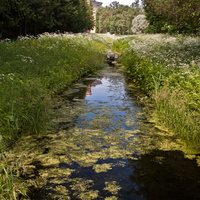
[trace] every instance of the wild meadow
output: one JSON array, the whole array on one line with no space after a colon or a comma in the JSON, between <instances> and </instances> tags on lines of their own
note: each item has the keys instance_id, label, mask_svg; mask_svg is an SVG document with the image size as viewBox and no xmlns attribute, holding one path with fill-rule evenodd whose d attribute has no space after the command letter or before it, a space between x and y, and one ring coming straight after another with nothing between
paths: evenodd
<instances>
[{"instance_id":1,"label":"wild meadow","mask_svg":"<svg viewBox=\"0 0 200 200\"><path fill-rule=\"evenodd\" d=\"M181 36L183 35L174 36L159 34L153 34L151 35L140 35L134 36L131 41L124 42L124 39L117 41L117 44L124 43L125 47L121 61L130 80L134 82L154 101L156 109L155 117L160 124L168 128L178 134L186 143L199 150L200 138L200 71L199 73L200 65L200 38L196 36Z\"/></svg>"},{"instance_id":2,"label":"wild meadow","mask_svg":"<svg viewBox=\"0 0 200 200\"><path fill-rule=\"evenodd\" d=\"M105 41L101 38L94 34L53 34L45 33L35 37L19 37L16 41L4 40L0 42L0 104L0 151L2 151L16 140L20 136L24 134L38 134L43 131L48 127L48 123L51 116L51 110L55 95L60 93L63 89L79 79L81 77L94 71L104 67L105 52L107 47ZM0 178L0 199L17 199L18 196L22 196L26 194L26 190L22 186L19 180L20 174L24 171L23 167L15 166L16 165L23 165L20 160L13 164L9 163L9 158L13 155L4 151L0 156L1 163L0 168L1 177Z\"/></svg>"},{"instance_id":3,"label":"wild meadow","mask_svg":"<svg viewBox=\"0 0 200 200\"><path fill-rule=\"evenodd\" d=\"M105 47L102 39L94 35L84 34L76 34L78 35L68 34L61 35L53 34L43 34L37 38L23 37L14 42L5 40L0 43L0 90L1 94L0 107L0 133L1 139L11 139L19 134L26 133L28 134L40 132L46 126L49 115L48 110L51 99L55 93L59 93L62 89L78 79L85 74L88 74L101 67L103 59L102 58Z\"/></svg>"}]
</instances>

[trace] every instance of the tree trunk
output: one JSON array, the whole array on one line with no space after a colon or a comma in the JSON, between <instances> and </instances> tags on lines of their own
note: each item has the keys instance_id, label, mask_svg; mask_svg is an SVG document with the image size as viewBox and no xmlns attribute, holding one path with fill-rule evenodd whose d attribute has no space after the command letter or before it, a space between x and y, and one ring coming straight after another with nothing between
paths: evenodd
<instances>
[{"instance_id":1,"label":"tree trunk","mask_svg":"<svg viewBox=\"0 0 200 200\"><path fill-rule=\"evenodd\" d=\"M20 24L19 30L19 34L21 37L22 33L22 29Z\"/></svg>"},{"instance_id":2,"label":"tree trunk","mask_svg":"<svg viewBox=\"0 0 200 200\"><path fill-rule=\"evenodd\" d=\"M24 29L25 33L25 37L27 34L27 21L25 19L25 31Z\"/></svg>"},{"instance_id":3,"label":"tree trunk","mask_svg":"<svg viewBox=\"0 0 200 200\"><path fill-rule=\"evenodd\" d=\"M100 15L99 17L99 34L100 32Z\"/></svg>"},{"instance_id":4,"label":"tree trunk","mask_svg":"<svg viewBox=\"0 0 200 200\"><path fill-rule=\"evenodd\" d=\"M34 27L35 37L37 34L37 26L35 22Z\"/></svg>"}]
</instances>

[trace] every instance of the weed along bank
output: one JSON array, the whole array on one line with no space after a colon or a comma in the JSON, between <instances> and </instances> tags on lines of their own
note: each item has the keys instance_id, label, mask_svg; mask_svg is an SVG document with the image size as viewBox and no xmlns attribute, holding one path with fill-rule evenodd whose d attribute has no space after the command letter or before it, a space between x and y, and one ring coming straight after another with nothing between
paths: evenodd
<instances>
[{"instance_id":1,"label":"weed along bank","mask_svg":"<svg viewBox=\"0 0 200 200\"><path fill-rule=\"evenodd\" d=\"M122 64L125 66L125 70L129 77L129 79L138 84L140 88L149 96L152 98L156 106L156 110L155 115L159 124L164 126L175 132L180 137L191 147L199 151L199 138L200 130L198 114L199 112L199 77L200 57L199 53L200 41L199 37L173 36L158 34L152 35L141 35L130 41L126 50L126 54L122 60Z\"/></svg>"},{"instance_id":2,"label":"weed along bank","mask_svg":"<svg viewBox=\"0 0 200 200\"><path fill-rule=\"evenodd\" d=\"M85 75L104 67L104 58L103 54L107 48L103 39L93 34L54 34L45 33L35 37L29 36L25 37L21 37L16 41L6 40L2 40L0 44L1 66L0 71L0 90L1 94L0 105L0 135L1 161L0 170L2 174L0 181L1 188L0 199L14 199L18 196L26 196L28 191L29 183L24 182L23 178L27 179L26 168L24 165L26 162L26 154L21 154L18 158L12 159L14 155L7 148L13 145L20 138L28 135L35 136L47 131L52 117L52 109L55 99L61 91ZM4 151L8 151L6 154Z\"/></svg>"},{"instance_id":3,"label":"weed along bank","mask_svg":"<svg viewBox=\"0 0 200 200\"><path fill-rule=\"evenodd\" d=\"M14 42L2 41L0 50L3 54L1 62L2 67L1 76L1 89L3 96L1 100L1 142L2 146L0 170L2 175L0 179L0 194L2 199L32 199L36 200L49 199L103 199L107 200L124 199L130 200L135 199L200 199L199 187L200 163L198 136L198 86L199 48L200 42L198 38L180 36L176 37L164 35L143 35L120 37L108 35L84 34L44 34L37 38L22 38ZM114 67L105 64L105 56L111 53L114 60ZM117 53L121 55L115 61ZM110 48L107 43L113 44Z\"/></svg>"}]
</instances>

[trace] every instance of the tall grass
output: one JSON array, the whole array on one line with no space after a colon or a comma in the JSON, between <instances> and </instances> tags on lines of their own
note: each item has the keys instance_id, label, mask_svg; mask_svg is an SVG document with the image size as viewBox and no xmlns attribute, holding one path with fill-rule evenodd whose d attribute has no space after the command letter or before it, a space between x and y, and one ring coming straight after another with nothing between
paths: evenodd
<instances>
[{"instance_id":1,"label":"tall grass","mask_svg":"<svg viewBox=\"0 0 200 200\"><path fill-rule=\"evenodd\" d=\"M5 152L2 154L0 154L0 162L1 160L0 169L0 175L1 173L0 180L0 199L4 200L11 200L24 199L28 199L27 193L27 189L22 181L22 179L20 179L20 175L22 175L24 171L23 164L25 161L19 160L15 161L15 163L13 163L13 154L10 152Z\"/></svg>"},{"instance_id":2,"label":"tall grass","mask_svg":"<svg viewBox=\"0 0 200 200\"><path fill-rule=\"evenodd\" d=\"M199 70L200 66L200 37L184 36L179 35L177 36L173 36L158 34L156 35L141 35L135 36L132 40L128 42L121 61L130 80L136 82L147 95L154 99L156 107L156 111L158 122L172 129L186 141L198 149L200 142L200 120L199 116L200 108L200 74Z\"/></svg>"},{"instance_id":3,"label":"tall grass","mask_svg":"<svg viewBox=\"0 0 200 200\"><path fill-rule=\"evenodd\" d=\"M1 97L0 102L0 142L9 140L14 138L21 134L27 134L38 133L46 128L50 117L49 109L51 105L51 98L57 93L61 91L65 88L85 74L90 73L98 69L101 65L103 61L103 54L106 50L107 47L103 39L93 34L64 34L60 35L56 34L50 34L46 33L41 35L36 38L26 37L22 37L13 42L6 40L0 42L0 93Z\"/></svg>"}]
</instances>

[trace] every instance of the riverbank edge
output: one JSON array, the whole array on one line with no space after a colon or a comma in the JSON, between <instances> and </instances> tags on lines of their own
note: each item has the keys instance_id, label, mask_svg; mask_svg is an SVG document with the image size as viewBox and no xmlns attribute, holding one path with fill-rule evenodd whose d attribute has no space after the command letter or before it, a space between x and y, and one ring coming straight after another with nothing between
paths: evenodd
<instances>
[{"instance_id":1,"label":"riverbank edge","mask_svg":"<svg viewBox=\"0 0 200 200\"><path fill-rule=\"evenodd\" d=\"M198 113L192 113L195 115L190 115L188 110L178 111L182 107L186 107L184 102L186 97L185 91L181 88L176 88L171 87L167 82L169 80L153 79L155 80L153 89L148 89L149 83L151 82L140 83L144 80L139 76L141 75L134 76L132 72L136 67L140 66L144 74L146 71L146 66L150 64L150 68L155 68L151 71L155 71L165 66L157 65L152 63L147 59L139 57L136 53L131 52L127 52L120 58L120 62L123 67L124 73L133 86L141 90L142 94L138 96L139 101L146 106L145 110L149 120L157 124L160 128L171 132L175 135L181 139L186 148L194 154L199 154L200 150L199 146L200 142L198 135L199 131L198 123L199 123L196 119ZM192 134L187 134L187 130L191 128L189 128L182 133L180 128L189 117L189 126L193 127L194 123L197 130ZM151 78L150 79L155 77L150 73ZM184 116L183 120L176 120L179 119Z\"/></svg>"},{"instance_id":2,"label":"riverbank edge","mask_svg":"<svg viewBox=\"0 0 200 200\"><path fill-rule=\"evenodd\" d=\"M145 115L147 118L146 122L147 121L151 123L155 123L154 119L152 115L152 112L155 108L153 103L150 98L145 95L139 88L137 85L130 82L128 85L128 87L129 87L136 91L138 99L138 103L142 105L144 109L145 113ZM122 66L116 66L115 68L117 72L124 73L125 75L125 73ZM58 102L54 104L54 109L58 107L59 107L59 102L61 97L58 96L54 98L56 99L54 100L58 101ZM163 130L165 129L162 127L156 126L161 130ZM28 199L28 195L26 198L24 195L23 199ZM21 159L25 159L24 155L23 157L19 158ZM31 194L28 192L28 188L27 190L27 194ZM34 190L35 190L35 188L31 188ZM168 130L166 130L165 128L166 131L170 131ZM25 184L24 187L26 187ZM23 196L22 194L21 197ZM20 162L20 160L18 161ZM21 164L23 164L22 162ZM23 162L22 160L21 161Z\"/></svg>"},{"instance_id":3,"label":"riverbank edge","mask_svg":"<svg viewBox=\"0 0 200 200\"><path fill-rule=\"evenodd\" d=\"M13 88L10 88L17 94L21 95L22 92L27 92L26 97L30 99L36 95L36 96L32 104L32 100L30 106L33 105L33 110L38 108L42 113L39 122L43 124L42 127L32 134L39 134L46 131L48 128L48 123L52 116L51 111L54 106L56 96L76 82L81 78L90 74L107 66L105 63L105 53L101 53L108 47L101 40L94 35L67 35L47 35L42 36L38 39L34 38L26 38L21 41L10 42L2 42L2 46L6 46L6 52L12 54L18 54L20 50L24 54L24 58L30 59L28 61L22 59L22 62L26 62L27 68L30 67L34 70L45 71L46 69L45 77L35 77L32 73L30 77L26 75L29 73L21 71L27 76L23 76L14 72L7 75L6 77L7 83L11 82ZM22 133L17 126L17 118L9 118L10 127L16 130L15 131L13 137L4 138L0 134L0 161L1 159L0 170L1 175L0 180L0 199L30 199L27 195L28 189L23 180L24 174L24 162L26 162L26 155L16 159L12 151L12 147L16 140L24 135L28 135L32 133ZM68 44L72 54L65 54L65 48L62 53L64 55L59 55L58 60L56 65L49 60L50 56L53 59L58 52L60 46L61 44L64 49ZM41 66L34 66L34 56L39 59L41 59L46 63ZM5 120L10 117L6 111L0 114L5 114ZM1 74L4 78L9 69L7 66L7 70ZM83 58L79 63L80 57L76 57L82 53L83 53ZM16 61L16 67L13 67L12 70L18 69L18 64ZM49 78L53 83L49 82L47 83L46 78ZM58 46L57 48L52 49L51 45ZM8 51L10 47L16 50L14 51ZM24 105L17 107L24 110ZM94 41L91 42L90 37L94 37ZM8 59L8 55L1 55ZM92 44L94 44L92 48L88 49ZM42 56L38 56L40 52L42 52ZM28 57L30 50L32 54ZM47 51L51 51L51 53L47 53ZM11 65L15 65L14 61ZM22 67L25 65L20 63ZM53 85L56 87L48 87ZM79 40L83 42L80 44ZM35 86L32 89L31 86ZM22 96L19 100L25 96ZM24 101L26 107L26 101ZM44 105L44 109L40 109L43 107ZM22 56L14 55L19 57Z\"/></svg>"},{"instance_id":4,"label":"riverbank edge","mask_svg":"<svg viewBox=\"0 0 200 200\"><path fill-rule=\"evenodd\" d=\"M200 40L199 36L185 35L151 34L139 34L115 41L113 45L113 51L121 49L122 55L120 61L123 66L129 80L135 84L154 102L156 110L155 115L158 123L163 126L173 131L191 148L199 152L200 136L199 138L200 130L199 112L200 96L200 92L199 88L200 82L200 78L199 69L200 65L199 54Z\"/></svg>"},{"instance_id":5,"label":"riverbank edge","mask_svg":"<svg viewBox=\"0 0 200 200\"><path fill-rule=\"evenodd\" d=\"M184 153L184 157L192 160L195 159L197 164L200 168L200 152L199 148L195 148L192 143L189 142L184 140L173 128L166 126L163 122L162 124L159 118L160 116L160 110L159 112L157 103L155 99L155 93L152 93L152 95L149 95L142 90L141 89L141 85L137 82L132 81L126 71L125 66L121 65L121 67L120 71L125 75L128 85L130 89L135 91L137 98L139 104L143 107L144 116L146 119L144 120L148 123L151 123L156 129L161 131L167 133L167 135L174 139L177 144L177 148L178 152L179 150L183 152Z\"/></svg>"},{"instance_id":6,"label":"riverbank edge","mask_svg":"<svg viewBox=\"0 0 200 200\"><path fill-rule=\"evenodd\" d=\"M5 177L1 176L0 179L0 198L1 196L1 192L3 192L3 190L7 190L11 197L8 199L16 199L20 198L21 199L28 200L29 198L28 194L30 193L30 188L24 182L25 175L26 173L26 169L22 167L26 161L25 155L21 156L16 162L12 159L16 157L12 151L12 147L14 143L11 139L11 141L4 141L9 143L9 145L1 149L0 158L1 162L0 169L0 173L5 175ZM66 84L64 88L57 93L52 97L50 99L50 104L48 105L52 105L48 108L48 112L50 116L49 121L51 121L52 115L55 109L55 105L60 106L55 103L60 101L60 94L68 88L80 80L76 78L73 80L68 84ZM103 59L97 63L98 67L91 71L82 74L80 77L81 78L94 73L106 67L107 67L107 65L104 61ZM42 134L41 135L47 131L48 129L48 125L46 130L45 128L40 134ZM24 136L22 134L20 137L16 138L15 137L16 141L22 137ZM104 58L104 55L101 57ZM1 183L3 183L3 187L2 185ZM2 188L5 187L6 185L6 188Z\"/></svg>"}]
</instances>

